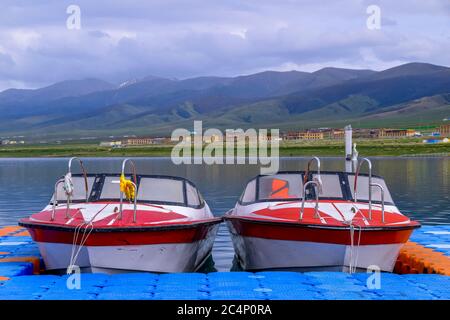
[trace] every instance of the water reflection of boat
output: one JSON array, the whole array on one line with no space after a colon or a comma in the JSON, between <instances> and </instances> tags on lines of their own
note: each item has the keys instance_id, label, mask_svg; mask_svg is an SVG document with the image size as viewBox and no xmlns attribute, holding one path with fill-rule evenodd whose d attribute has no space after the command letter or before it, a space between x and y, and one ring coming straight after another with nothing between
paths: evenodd
<instances>
[{"instance_id":1,"label":"water reflection of boat","mask_svg":"<svg viewBox=\"0 0 450 320\"><path fill-rule=\"evenodd\" d=\"M127 160L122 165L122 175L108 174L99 174L89 175L83 170L83 174L71 175L72 158L69 164L69 173L57 182L51 203L40 212L20 220L20 225L27 228L38 245L47 270L64 269L73 264L92 271L113 272L129 271L133 270L161 272L185 272L197 270L208 259L221 218L215 218L195 186L189 181L183 178L167 176L137 175L132 162L133 173L127 178L124 171Z\"/></svg>"},{"instance_id":2,"label":"water reflection of boat","mask_svg":"<svg viewBox=\"0 0 450 320\"><path fill-rule=\"evenodd\" d=\"M414 228L420 227L419 223L411 220L400 212L393 201L383 178L371 175L371 162L367 159L360 163L356 173L336 172L320 172L320 159L314 157L318 165L318 170L314 172L310 171L311 159L306 170L301 172L280 172L274 175L259 175L249 182L235 207L224 216L231 232L233 243L239 262L243 268L248 270L277 269L349 270L353 271L375 265L382 271L392 271L400 249L409 238ZM359 172L364 161L369 164L369 174L363 174Z\"/></svg>"}]
</instances>

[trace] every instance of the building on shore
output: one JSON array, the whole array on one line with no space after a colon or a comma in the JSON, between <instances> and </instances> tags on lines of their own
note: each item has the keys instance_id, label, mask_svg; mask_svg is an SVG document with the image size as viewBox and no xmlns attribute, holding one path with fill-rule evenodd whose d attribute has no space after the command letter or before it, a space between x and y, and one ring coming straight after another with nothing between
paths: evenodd
<instances>
[{"instance_id":1,"label":"building on shore","mask_svg":"<svg viewBox=\"0 0 450 320\"><path fill-rule=\"evenodd\" d=\"M317 140L328 139L343 140L345 136L345 130L341 129L321 128L317 129L311 129L303 131L289 131L283 135L283 140ZM353 137L361 139L374 139L379 137L380 129L353 129ZM388 129L393 131L386 132L383 134L388 134L393 136L398 135L399 137L402 133L393 132L397 129Z\"/></svg>"},{"instance_id":2,"label":"building on shore","mask_svg":"<svg viewBox=\"0 0 450 320\"><path fill-rule=\"evenodd\" d=\"M23 140L12 140L4 139L6 140L2 140L1 143L3 145L10 145L25 144L25 141Z\"/></svg>"},{"instance_id":3,"label":"building on shore","mask_svg":"<svg viewBox=\"0 0 450 320\"><path fill-rule=\"evenodd\" d=\"M131 146L137 146L148 145L152 144L152 140L151 138L143 137L138 137L134 138L128 138L122 141L123 146L124 145Z\"/></svg>"},{"instance_id":4,"label":"building on shore","mask_svg":"<svg viewBox=\"0 0 450 320\"><path fill-rule=\"evenodd\" d=\"M314 140L331 139L342 140L345 136L345 132L343 129L323 128L319 128L317 129L309 129L301 131L289 131L282 134L282 139L286 141L307 140ZM396 138L421 136L420 132L413 129L395 129L383 128L379 129L373 128L357 128L353 130L353 137L359 139ZM450 126L442 126L440 130L449 136Z\"/></svg>"},{"instance_id":5,"label":"building on shore","mask_svg":"<svg viewBox=\"0 0 450 320\"><path fill-rule=\"evenodd\" d=\"M346 131L338 129L340 130L331 130L329 136L329 138L334 139L341 139L343 140L345 136L345 132Z\"/></svg>"},{"instance_id":6,"label":"building on shore","mask_svg":"<svg viewBox=\"0 0 450 320\"><path fill-rule=\"evenodd\" d=\"M387 129L383 128L378 130L378 138L394 138L407 137L411 137L415 136L416 132L415 130L411 129Z\"/></svg>"},{"instance_id":7,"label":"building on shore","mask_svg":"<svg viewBox=\"0 0 450 320\"><path fill-rule=\"evenodd\" d=\"M368 129L356 128L354 129L353 130L353 134L354 138L359 139L374 139L379 138L380 129Z\"/></svg>"},{"instance_id":8,"label":"building on shore","mask_svg":"<svg viewBox=\"0 0 450 320\"><path fill-rule=\"evenodd\" d=\"M317 130L308 130L306 131L290 131L286 133L283 137L283 140L289 140L287 141L298 140L323 140L325 135L323 131Z\"/></svg>"},{"instance_id":9,"label":"building on shore","mask_svg":"<svg viewBox=\"0 0 450 320\"><path fill-rule=\"evenodd\" d=\"M444 124L446 125L441 125L439 128L439 132L442 137L450 137L450 124Z\"/></svg>"},{"instance_id":10,"label":"building on shore","mask_svg":"<svg viewBox=\"0 0 450 320\"><path fill-rule=\"evenodd\" d=\"M132 138L128 138L121 141L122 145L127 146L135 146L154 145L161 144L170 143L170 138L166 137L134 137Z\"/></svg>"},{"instance_id":11,"label":"building on shore","mask_svg":"<svg viewBox=\"0 0 450 320\"><path fill-rule=\"evenodd\" d=\"M100 146L103 147L118 147L122 146L122 141L103 141L105 142L100 142Z\"/></svg>"},{"instance_id":12,"label":"building on shore","mask_svg":"<svg viewBox=\"0 0 450 320\"><path fill-rule=\"evenodd\" d=\"M157 137L153 138L153 144L171 144L172 142L170 137Z\"/></svg>"}]
</instances>

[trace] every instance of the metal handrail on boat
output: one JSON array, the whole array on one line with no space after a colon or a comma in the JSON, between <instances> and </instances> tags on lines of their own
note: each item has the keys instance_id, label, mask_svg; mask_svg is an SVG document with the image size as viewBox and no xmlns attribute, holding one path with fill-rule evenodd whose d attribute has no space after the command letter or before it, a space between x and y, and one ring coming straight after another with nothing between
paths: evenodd
<instances>
[{"instance_id":1,"label":"metal handrail on boat","mask_svg":"<svg viewBox=\"0 0 450 320\"><path fill-rule=\"evenodd\" d=\"M84 167L83 161L80 159L76 157L72 157L69 161L68 168L68 173L72 174L71 173L71 168L73 160L78 160L79 163L81 168L85 183L86 201L87 202L88 202L89 196L88 192L89 190L87 176L87 172Z\"/></svg>"},{"instance_id":2,"label":"metal handrail on boat","mask_svg":"<svg viewBox=\"0 0 450 320\"><path fill-rule=\"evenodd\" d=\"M317 187L315 213L314 218L318 218L319 217L318 213L319 199L319 193L321 193L322 186L322 182L320 174L321 166L321 162L319 158L315 156L313 158L308 161L307 167L305 171L303 183L302 208L301 206L300 216L300 220L302 220L303 219L304 207L306 195L306 189L309 185L313 184ZM317 176L315 180L309 181L308 180L311 165L313 161L316 161L317 165Z\"/></svg>"},{"instance_id":3,"label":"metal handrail on boat","mask_svg":"<svg viewBox=\"0 0 450 320\"><path fill-rule=\"evenodd\" d=\"M371 184L372 187L378 187L380 189L381 193L381 198L382 216L382 223L385 223L385 210L384 195L385 193L384 188L381 184L375 183Z\"/></svg>"},{"instance_id":4,"label":"metal handrail on boat","mask_svg":"<svg viewBox=\"0 0 450 320\"><path fill-rule=\"evenodd\" d=\"M51 221L54 221L55 217L56 206L58 205L58 200L57 191L59 184L63 183L64 181L64 179L59 179L56 183L55 185L54 194L53 206L52 207Z\"/></svg>"},{"instance_id":5,"label":"metal handrail on boat","mask_svg":"<svg viewBox=\"0 0 450 320\"><path fill-rule=\"evenodd\" d=\"M313 180L315 181L310 181L303 185L303 193L301 209L300 214L300 220L304 219L303 218L304 210L306 195L306 189L309 185L313 184L318 188L319 188L321 183L319 181ZM319 218L318 210L319 206L319 194L320 193L316 192L316 198L315 211L314 218Z\"/></svg>"},{"instance_id":6,"label":"metal handrail on boat","mask_svg":"<svg viewBox=\"0 0 450 320\"><path fill-rule=\"evenodd\" d=\"M369 207L369 220L372 220L372 169L372 165L371 161L367 158L363 158L359 164L356 171L354 181L354 201L356 204L357 200L357 182L360 171L363 163L366 162L368 165L369 172L368 179L368 187Z\"/></svg>"},{"instance_id":7,"label":"metal handrail on boat","mask_svg":"<svg viewBox=\"0 0 450 320\"><path fill-rule=\"evenodd\" d=\"M121 174L124 175L125 173L125 168L127 163L129 162L131 166L132 170L132 174L134 179L134 183L133 181L131 182L133 186L135 191L134 202L134 207L133 220L134 224L136 222L137 208L137 182L136 167L133 161L132 160L127 158L122 163L122 169ZM120 191L120 200L119 215L118 219L120 220L122 219L123 209L123 193L124 192Z\"/></svg>"},{"instance_id":8,"label":"metal handrail on boat","mask_svg":"<svg viewBox=\"0 0 450 320\"><path fill-rule=\"evenodd\" d=\"M310 170L310 167L313 161L316 161L317 163L317 174L320 181L321 163L321 162L319 158L315 156L313 158L308 161L307 167L305 172L304 179L303 183L305 184L307 183ZM321 184L321 181L320 182Z\"/></svg>"},{"instance_id":9,"label":"metal handrail on boat","mask_svg":"<svg viewBox=\"0 0 450 320\"><path fill-rule=\"evenodd\" d=\"M81 168L85 183L86 202L88 202L89 198L88 190L89 191L87 176L87 173L84 167L83 162L82 160L76 157L71 157L68 163L68 171L66 175L61 179L58 180L55 185L54 196L53 206L52 210L51 221L55 220L56 208L58 204L57 189L60 183L66 183L66 179L68 179L68 183L72 183L71 178L72 173L71 169L73 160L78 160L79 163ZM70 205L70 200L71 194L70 194L66 192L66 198L67 196L66 205L66 211L65 215L66 219L69 218L68 211L69 213Z\"/></svg>"},{"instance_id":10,"label":"metal handrail on boat","mask_svg":"<svg viewBox=\"0 0 450 320\"><path fill-rule=\"evenodd\" d=\"M382 218L382 221L384 224L385 220L385 205L384 196L385 192L384 187L380 184L376 183L372 183L372 165L371 161L367 158L363 158L360 163L359 162L358 168L355 174L354 189L354 201L356 204L357 200L357 181L360 171L362 165L365 161L368 165L369 172L368 179L369 179L368 184L369 209L369 221L372 220L372 187L376 187L380 189L381 193Z\"/></svg>"}]
</instances>

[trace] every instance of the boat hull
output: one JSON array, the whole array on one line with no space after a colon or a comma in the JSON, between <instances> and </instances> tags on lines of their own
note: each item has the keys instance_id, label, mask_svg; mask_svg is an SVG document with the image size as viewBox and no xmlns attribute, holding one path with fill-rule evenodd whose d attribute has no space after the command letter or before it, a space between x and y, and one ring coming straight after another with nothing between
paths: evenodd
<instances>
[{"instance_id":1,"label":"boat hull","mask_svg":"<svg viewBox=\"0 0 450 320\"><path fill-rule=\"evenodd\" d=\"M343 271L348 269L350 265L352 246L300 241L289 241L236 236L232 236L233 242L240 265L244 270L291 269L318 270ZM366 269L370 266L376 266L382 271L392 272L400 249L403 244L390 244L386 245L378 245L360 246L352 250L359 256L354 265L358 269Z\"/></svg>"},{"instance_id":2,"label":"boat hull","mask_svg":"<svg viewBox=\"0 0 450 320\"><path fill-rule=\"evenodd\" d=\"M73 248L72 244L61 243L43 242L37 242L40 253L43 259L45 264L46 270L66 270L69 266ZM79 268L90 268L90 263L88 251L86 247L81 248L76 264Z\"/></svg>"},{"instance_id":3,"label":"boat hull","mask_svg":"<svg viewBox=\"0 0 450 320\"><path fill-rule=\"evenodd\" d=\"M80 253L74 264L83 269L98 270L109 273L136 271L161 272L192 272L197 270L210 255L219 224L222 219L212 219L209 221L186 224L154 227L93 229L87 238L86 243L81 248ZM64 270L69 266L72 254L74 234L74 228L67 228L28 224L24 223L35 241L37 242L47 270ZM80 235L74 249L80 248L79 243L82 236Z\"/></svg>"},{"instance_id":4,"label":"boat hull","mask_svg":"<svg viewBox=\"0 0 450 320\"><path fill-rule=\"evenodd\" d=\"M390 230L382 229L362 230L359 238L358 230L354 230L353 245L351 239L349 228L320 228L314 225L303 225L296 223L265 222L245 218L231 217L226 219L232 236L233 245L241 267L246 270L289 269L320 270L346 270L350 267L357 269L366 269L372 266L378 267L382 271L392 272L401 247L408 239L414 227L406 228L394 228Z\"/></svg>"},{"instance_id":5,"label":"boat hull","mask_svg":"<svg viewBox=\"0 0 450 320\"><path fill-rule=\"evenodd\" d=\"M211 253L212 243L203 240L190 243L167 244L132 246L116 246L94 247L88 247L89 257L92 268L99 270L109 270L113 272L118 270L129 271L142 271L163 273L174 272L193 272L197 270Z\"/></svg>"}]
</instances>

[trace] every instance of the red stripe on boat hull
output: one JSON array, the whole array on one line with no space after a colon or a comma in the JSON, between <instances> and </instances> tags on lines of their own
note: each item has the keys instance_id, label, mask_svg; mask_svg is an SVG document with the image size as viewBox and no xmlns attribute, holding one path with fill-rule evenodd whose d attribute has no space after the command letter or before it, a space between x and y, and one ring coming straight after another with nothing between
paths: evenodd
<instances>
[{"instance_id":1,"label":"red stripe on boat hull","mask_svg":"<svg viewBox=\"0 0 450 320\"><path fill-rule=\"evenodd\" d=\"M350 231L348 227L344 228L328 227L317 225L309 225L298 223L286 223L274 221L267 221L229 216L224 217L229 223L230 229L232 233L240 236L261 238L278 240L301 241L350 245L351 243ZM362 228L361 234L360 245L394 244L407 242L413 230L419 226L419 224L410 223L412 225L380 228ZM359 228L355 228L354 237L355 245L358 241L359 233Z\"/></svg>"},{"instance_id":2,"label":"red stripe on boat hull","mask_svg":"<svg viewBox=\"0 0 450 320\"><path fill-rule=\"evenodd\" d=\"M167 227L155 227L139 228L139 230L116 230L112 229L98 231L94 229L87 239L85 245L88 246L111 246L134 245L145 245L171 243L190 243L205 239L210 231L217 224L222 221L215 219L214 220L201 223L196 223L191 226L184 225ZM72 244L74 236L74 228L61 228L38 224L34 225L23 225L28 229L34 241L39 242L61 243ZM79 244L83 234L84 230L83 228L76 243Z\"/></svg>"}]
</instances>

